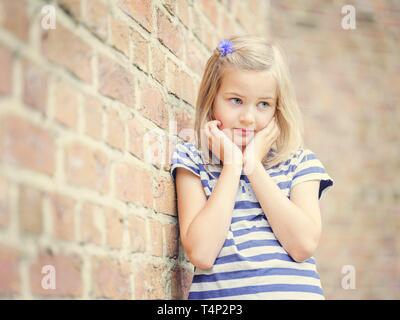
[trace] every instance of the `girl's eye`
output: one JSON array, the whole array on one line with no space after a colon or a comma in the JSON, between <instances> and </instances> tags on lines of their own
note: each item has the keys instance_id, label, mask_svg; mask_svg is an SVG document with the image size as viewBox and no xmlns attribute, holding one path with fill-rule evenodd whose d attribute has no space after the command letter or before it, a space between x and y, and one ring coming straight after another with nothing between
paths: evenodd
<instances>
[{"instance_id":1,"label":"girl's eye","mask_svg":"<svg viewBox=\"0 0 400 320\"><path fill-rule=\"evenodd\" d=\"M261 102L260 104L264 104L264 107L261 107L264 109L269 107L270 106L269 103L265 102Z\"/></svg>"},{"instance_id":2,"label":"girl's eye","mask_svg":"<svg viewBox=\"0 0 400 320\"><path fill-rule=\"evenodd\" d=\"M236 98L232 98L228 100L233 101L234 106L235 105L237 105L241 104L241 100L242 99ZM260 108L264 109L268 108L270 106L268 102L260 102L260 104L265 104ZM239 101L240 103L236 103L235 101Z\"/></svg>"},{"instance_id":3,"label":"girl's eye","mask_svg":"<svg viewBox=\"0 0 400 320\"><path fill-rule=\"evenodd\" d=\"M235 101L241 101L241 99L237 98L231 98L230 101L235 100L233 101L237 100ZM238 104L236 103L232 103L236 105Z\"/></svg>"}]
</instances>

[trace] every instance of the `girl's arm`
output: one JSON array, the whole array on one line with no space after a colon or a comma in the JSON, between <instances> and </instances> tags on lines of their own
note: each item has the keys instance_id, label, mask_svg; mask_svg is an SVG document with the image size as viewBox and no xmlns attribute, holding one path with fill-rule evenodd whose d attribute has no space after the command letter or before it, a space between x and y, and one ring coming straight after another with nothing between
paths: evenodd
<instances>
[{"instance_id":1,"label":"girl's arm","mask_svg":"<svg viewBox=\"0 0 400 320\"><path fill-rule=\"evenodd\" d=\"M177 191L180 232L182 244L192 264L201 269L209 269L213 266L214 262L225 242L230 225L240 178L240 170L233 164L224 165L216 185L207 201L202 186L198 177L186 170L178 168L176 181Z\"/></svg>"},{"instance_id":2,"label":"girl's arm","mask_svg":"<svg viewBox=\"0 0 400 320\"><path fill-rule=\"evenodd\" d=\"M288 199L265 170L261 163L257 163L253 171L248 176L250 183L276 237L285 249L294 260L301 263L311 257L317 248L321 232L321 219L318 198L319 181L316 180L304 182L295 186L291 193L291 200Z\"/></svg>"}]
</instances>

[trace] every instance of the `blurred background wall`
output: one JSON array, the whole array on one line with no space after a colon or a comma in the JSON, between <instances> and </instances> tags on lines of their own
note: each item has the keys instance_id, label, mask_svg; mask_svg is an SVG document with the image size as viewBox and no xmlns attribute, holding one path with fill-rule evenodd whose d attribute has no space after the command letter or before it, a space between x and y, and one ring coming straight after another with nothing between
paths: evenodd
<instances>
[{"instance_id":1,"label":"blurred background wall","mask_svg":"<svg viewBox=\"0 0 400 320\"><path fill-rule=\"evenodd\" d=\"M400 299L400 129L400 1L271 1L269 23L271 36L281 42L287 53L299 103L304 115L306 144L320 156L335 180L333 188L326 193L326 197L321 202L323 221L323 235L316 255L327 299ZM355 29L344 29L341 22L350 11L341 12L344 5L354 6L356 19ZM355 289L348 288L347 279L355 270Z\"/></svg>"},{"instance_id":2,"label":"blurred background wall","mask_svg":"<svg viewBox=\"0 0 400 320\"><path fill-rule=\"evenodd\" d=\"M322 197L323 235L316 257L327 299L380 299L400 297L399 228L399 122L399 41L400 7L397 1L284 1L88 0L0 0L0 298L38 298L185 299L192 274L192 267L185 257L178 238L175 190L169 172L169 158L175 142L188 138L181 129L193 127L195 98L206 60L220 39L236 34L254 33L278 40L286 52L299 102L304 115L306 127L306 144L320 157L336 184ZM342 28L342 6L352 4L356 11L356 28L348 30ZM161 149L149 150L157 142Z\"/></svg>"}]
</instances>

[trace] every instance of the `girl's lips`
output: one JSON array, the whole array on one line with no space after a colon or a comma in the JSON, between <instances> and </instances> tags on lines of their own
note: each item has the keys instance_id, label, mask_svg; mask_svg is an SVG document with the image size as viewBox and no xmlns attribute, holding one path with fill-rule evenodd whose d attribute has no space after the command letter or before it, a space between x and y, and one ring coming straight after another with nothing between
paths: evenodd
<instances>
[{"instance_id":1,"label":"girl's lips","mask_svg":"<svg viewBox=\"0 0 400 320\"><path fill-rule=\"evenodd\" d=\"M243 136L246 136L254 133L254 130L250 130L239 128L234 128L235 132L239 132L237 133Z\"/></svg>"}]
</instances>

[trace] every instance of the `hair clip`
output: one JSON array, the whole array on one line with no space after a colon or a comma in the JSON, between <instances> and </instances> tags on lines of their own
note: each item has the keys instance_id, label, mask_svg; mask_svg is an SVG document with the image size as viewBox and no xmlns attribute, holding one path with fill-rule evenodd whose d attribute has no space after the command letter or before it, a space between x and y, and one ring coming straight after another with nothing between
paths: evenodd
<instances>
[{"instance_id":1,"label":"hair clip","mask_svg":"<svg viewBox=\"0 0 400 320\"><path fill-rule=\"evenodd\" d=\"M234 51L233 48L233 43L229 40L223 39L225 40L220 41L219 46L218 44L218 49L221 55L222 56L226 56L226 55L231 53Z\"/></svg>"}]
</instances>

